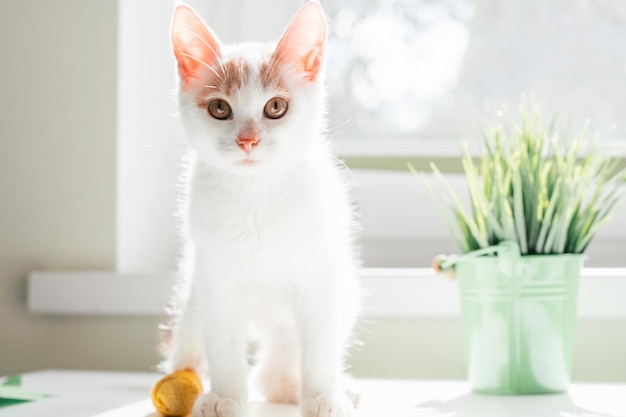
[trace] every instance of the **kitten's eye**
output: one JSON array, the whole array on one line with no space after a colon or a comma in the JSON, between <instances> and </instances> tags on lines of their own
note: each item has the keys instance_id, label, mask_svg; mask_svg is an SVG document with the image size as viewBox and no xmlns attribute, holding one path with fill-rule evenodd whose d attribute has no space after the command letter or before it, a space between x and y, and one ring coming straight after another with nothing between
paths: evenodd
<instances>
[{"instance_id":1,"label":"kitten's eye","mask_svg":"<svg viewBox=\"0 0 626 417\"><path fill-rule=\"evenodd\" d=\"M265 116L271 119L278 119L284 116L288 108L288 104L286 100L282 98L278 97L274 97L267 102L264 108L264 112Z\"/></svg>"},{"instance_id":2,"label":"kitten's eye","mask_svg":"<svg viewBox=\"0 0 626 417\"><path fill-rule=\"evenodd\" d=\"M217 99L210 102L208 106L208 111L211 116L216 119L221 120L225 120L229 118L232 114L232 110L229 104L225 101L221 99Z\"/></svg>"}]
</instances>

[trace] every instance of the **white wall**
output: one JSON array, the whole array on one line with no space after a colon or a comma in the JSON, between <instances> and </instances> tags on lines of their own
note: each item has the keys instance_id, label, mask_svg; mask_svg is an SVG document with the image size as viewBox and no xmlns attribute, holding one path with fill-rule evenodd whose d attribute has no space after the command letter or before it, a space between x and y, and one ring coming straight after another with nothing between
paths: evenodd
<instances>
[{"instance_id":1,"label":"white wall","mask_svg":"<svg viewBox=\"0 0 626 417\"><path fill-rule=\"evenodd\" d=\"M102 1L70 0L22 0L0 2L0 360L0 375L42 368L58 367L107 368L140 361L146 350L151 354L156 319L115 320L103 318L90 319L34 316L26 311L26 273L32 269L58 269L111 268L115 267L115 118L117 1L113 0ZM149 346L138 351L136 346L143 343Z\"/></svg>"}]
</instances>

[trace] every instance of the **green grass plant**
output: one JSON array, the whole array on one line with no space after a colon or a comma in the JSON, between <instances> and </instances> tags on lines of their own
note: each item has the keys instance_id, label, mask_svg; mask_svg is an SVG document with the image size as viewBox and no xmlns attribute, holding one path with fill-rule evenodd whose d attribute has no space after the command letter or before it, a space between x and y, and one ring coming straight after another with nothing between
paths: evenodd
<instances>
[{"instance_id":1,"label":"green grass plant","mask_svg":"<svg viewBox=\"0 0 626 417\"><path fill-rule=\"evenodd\" d=\"M442 192L438 193L427 183L443 214L454 241L461 251L465 253L495 245L506 240L518 242L522 255L543 254L583 253L599 229L611 218L617 203L626 191L626 170L618 170L618 158L612 158L606 147L600 145L597 135L589 135L586 127L576 137L569 137L564 130L555 129L556 116L548 129L544 127L539 107L531 101L524 101L520 109L521 121L516 121L508 112L503 123L492 124L483 134L483 150L478 162L474 160L468 146L464 145L462 161L470 194L471 207L464 206L435 164L430 165L442 184Z\"/></svg>"}]
</instances>

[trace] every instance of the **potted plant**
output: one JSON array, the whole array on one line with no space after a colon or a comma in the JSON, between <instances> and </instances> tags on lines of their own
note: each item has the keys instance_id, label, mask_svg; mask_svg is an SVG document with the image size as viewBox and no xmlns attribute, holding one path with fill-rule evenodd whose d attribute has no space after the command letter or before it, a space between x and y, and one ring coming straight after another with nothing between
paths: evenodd
<instances>
[{"instance_id":1,"label":"potted plant","mask_svg":"<svg viewBox=\"0 0 626 417\"><path fill-rule=\"evenodd\" d=\"M469 381L474 391L498 394L521 394L563 392L569 386L579 278L583 262L583 253L598 230L610 217L616 204L625 191L626 170L618 170L619 162L598 145L598 141L583 132L571 141L562 133L544 128L539 108L532 103L522 105L520 123L509 117L505 123L495 125L483 135L483 152L479 162L475 162L466 144L462 161L470 194L471 208L465 208L433 163L432 168L443 184L442 193L431 192L440 206L452 235L462 254L434 260L435 269L456 275L460 285ZM448 205L441 205L442 198Z\"/></svg>"}]
</instances>

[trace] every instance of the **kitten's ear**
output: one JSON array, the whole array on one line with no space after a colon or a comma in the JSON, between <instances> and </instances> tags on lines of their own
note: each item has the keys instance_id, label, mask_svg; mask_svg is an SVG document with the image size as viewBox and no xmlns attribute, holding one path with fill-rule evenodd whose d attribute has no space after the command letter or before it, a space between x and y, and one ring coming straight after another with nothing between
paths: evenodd
<instances>
[{"instance_id":1,"label":"kitten's ear","mask_svg":"<svg viewBox=\"0 0 626 417\"><path fill-rule=\"evenodd\" d=\"M303 78L311 81L315 80L320 70L323 61L324 47L326 42L327 32L326 20L325 15L320 5L317 1L308 1L297 13L288 26L278 42L275 54L276 59L283 64L290 65L303 75Z\"/></svg>"},{"instance_id":2,"label":"kitten's ear","mask_svg":"<svg viewBox=\"0 0 626 417\"><path fill-rule=\"evenodd\" d=\"M193 82L199 78L199 72L206 69L214 64L220 58L220 51L219 44L216 38L208 27L196 13L193 9L185 5L180 5L175 8L172 20L171 27L171 39L173 51L177 60L179 74L185 88L189 87Z\"/></svg>"}]
</instances>

